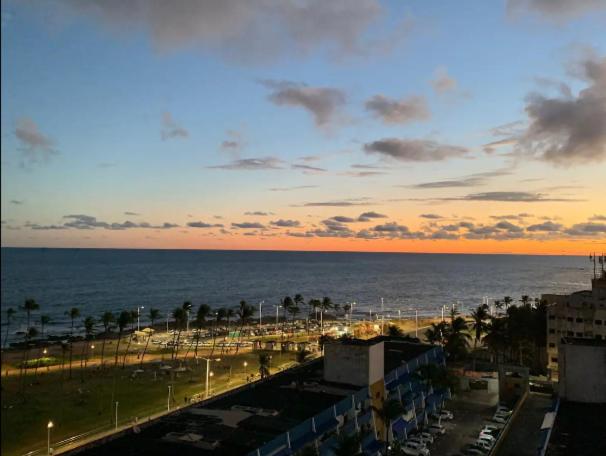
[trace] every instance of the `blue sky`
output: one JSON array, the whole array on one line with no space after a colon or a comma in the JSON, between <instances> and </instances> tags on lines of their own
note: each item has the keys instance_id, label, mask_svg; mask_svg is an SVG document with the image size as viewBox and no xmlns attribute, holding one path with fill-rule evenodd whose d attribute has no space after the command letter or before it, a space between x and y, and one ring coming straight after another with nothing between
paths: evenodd
<instances>
[{"instance_id":1,"label":"blue sky","mask_svg":"<svg viewBox=\"0 0 606 456\"><path fill-rule=\"evenodd\" d=\"M560 231L506 238L486 236L482 252L510 242L572 242L570 228L606 212L603 202L595 198L604 174L605 145L599 133L582 144L582 157L550 158L536 146L541 141L528 114L528 94L535 92L550 100L572 100L592 84L591 79L570 76L580 61L604 62L606 13L600 2L586 0L559 7L546 6L545 0L442 2L432 1L378 2L372 0L326 3L310 0L276 4L266 0L255 2L174 2L155 11L146 2L126 1L122 6L92 1L90 8L69 2L2 2L2 245L262 248L268 240L282 249L299 239L283 229L242 231L229 225L246 219L245 211L271 212L273 217L298 221L297 230L318 248L356 249L364 228L332 231L324 221L340 212L376 209L418 236L369 236L362 248L367 250L374 239L380 250L391 240L395 249L440 249L438 240L427 241L440 227L424 227L419 215L434 204L451 217L475 217L477 226L488 226L487 216L518 212L519 201L445 201L447 197L486 192L526 192L555 201L523 202L536 219L519 225L523 230L542 218L564 217ZM82 228L64 227L66 215L83 214L111 223L133 218L124 212L134 212L152 226L165 222L180 226L173 230ZM474 186L419 190L409 187L418 183L455 179L496 170L508 170ZM413 110L393 121L366 106L376 94ZM515 122L508 144L487 155L482 146L498 139L490 130ZM388 137L406 141L394 155L367 145ZM427 142L466 149L464 155L450 149L429 160L424 155ZM224 224L202 232L186 227L192 219ZM355 208L347 205L298 207L310 202L356 200ZM605 232L592 229L581 237L584 243L604 242ZM246 159L271 159L252 170L241 167ZM568 98L557 88L562 81L571 89ZM551 139L566 140L559 132L548 131ZM276 188L306 187L282 192L268 190ZM473 239L462 232L459 238L443 242ZM445 85L439 91L434 84L441 77ZM327 119L317 121L324 106ZM555 183L566 188L545 190ZM375 174L359 177L361 170ZM528 244L511 248L529 250ZM377 168L350 167L362 164Z\"/></svg>"}]
</instances>

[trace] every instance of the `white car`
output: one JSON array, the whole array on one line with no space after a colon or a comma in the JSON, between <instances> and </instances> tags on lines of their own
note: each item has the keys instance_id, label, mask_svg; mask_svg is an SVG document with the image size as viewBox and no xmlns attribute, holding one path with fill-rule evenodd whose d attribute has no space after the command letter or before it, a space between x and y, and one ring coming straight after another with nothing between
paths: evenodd
<instances>
[{"instance_id":1,"label":"white car","mask_svg":"<svg viewBox=\"0 0 606 456\"><path fill-rule=\"evenodd\" d=\"M484 456L485 452L484 452L479 449L475 448L471 448L466 450L462 453L465 454L467 456Z\"/></svg>"},{"instance_id":2,"label":"white car","mask_svg":"<svg viewBox=\"0 0 606 456\"><path fill-rule=\"evenodd\" d=\"M411 443L420 445L420 447L422 447L426 448L427 446L427 445L424 441L419 438L415 436L416 437L411 437L405 441Z\"/></svg>"},{"instance_id":3,"label":"white car","mask_svg":"<svg viewBox=\"0 0 606 456\"><path fill-rule=\"evenodd\" d=\"M446 433L446 429L443 425L439 424L431 424L431 425L427 427L427 431L431 434L438 435L442 435Z\"/></svg>"},{"instance_id":4,"label":"white car","mask_svg":"<svg viewBox=\"0 0 606 456\"><path fill-rule=\"evenodd\" d=\"M508 421L508 417L503 415L496 414L492 417L492 421L496 422L497 423L504 424Z\"/></svg>"},{"instance_id":5,"label":"white car","mask_svg":"<svg viewBox=\"0 0 606 456\"><path fill-rule=\"evenodd\" d=\"M413 456L429 456L429 450L423 445L416 442L406 441L402 447L405 454Z\"/></svg>"},{"instance_id":6,"label":"white car","mask_svg":"<svg viewBox=\"0 0 606 456\"><path fill-rule=\"evenodd\" d=\"M498 432L502 429L498 426L494 425L484 425L484 426L481 431L483 432L486 431L492 433Z\"/></svg>"},{"instance_id":7,"label":"white car","mask_svg":"<svg viewBox=\"0 0 606 456\"><path fill-rule=\"evenodd\" d=\"M432 444L433 442L434 444L434 437L428 432L420 432L422 433L415 434L414 437L416 437L427 444L428 443Z\"/></svg>"},{"instance_id":8,"label":"white car","mask_svg":"<svg viewBox=\"0 0 606 456\"><path fill-rule=\"evenodd\" d=\"M429 456L429 451L427 448L419 449L408 448L404 446L402 449L403 453L407 455L414 456Z\"/></svg>"},{"instance_id":9,"label":"white car","mask_svg":"<svg viewBox=\"0 0 606 456\"><path fill-rule=\"evenodd\" d=\"M480 432L478 439L485 440L492 444L496 441L496 438L492 435L488 433L482 432Z\"/></svg>"},{"instance_id":10,"label":"white car","mask_svg":"<svg viewBox=\"0 0 606 456\"><path fill-rule=\"evenodd\" d=\"M454 417L453 413L447 410L442 410L438 413L433 413L431 416L435 419L450 420L454 419Z\"/></svg>"},{"instance_id":11,"label":"white car","mask_svg":"<svg viewBox=\"0 0 606 456\"><path fill-rule=\"evenodd\" d=\"M492 444L483 439L479 439L473 444L475 445L486 450L490 450L492 448Z\"/></svg>"},{"instance_id":12,"label":"white car","mask_svg":"<svg viewBox=\"0 0 606 456\"><path fill-rule=\"evenodd\" d=\"M502 406L498 406L496 412L496 413L501 414L510 415L513 413L512 410L511 410L506 407Z\"/></svg>"}]
</instances>

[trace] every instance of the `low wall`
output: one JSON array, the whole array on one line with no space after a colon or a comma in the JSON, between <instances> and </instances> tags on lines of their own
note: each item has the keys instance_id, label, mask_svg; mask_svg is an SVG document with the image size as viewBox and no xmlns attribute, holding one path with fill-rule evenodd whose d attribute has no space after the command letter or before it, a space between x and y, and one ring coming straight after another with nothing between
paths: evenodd
<instances>
[{"instance_id":1,"label":"low wall","mask_svg":"<svg viewBox=\"0 0 606 456\"><path fill-rule=\"evenodd\" d=\"M495 444L487 455L488 456L493 456L497 455L500 448L508 433L520 410L524 404L528 396L528 391L526 391L521 398L517 401L511 416L501 431L499 435Z\"/></svg>"}]
</instances>

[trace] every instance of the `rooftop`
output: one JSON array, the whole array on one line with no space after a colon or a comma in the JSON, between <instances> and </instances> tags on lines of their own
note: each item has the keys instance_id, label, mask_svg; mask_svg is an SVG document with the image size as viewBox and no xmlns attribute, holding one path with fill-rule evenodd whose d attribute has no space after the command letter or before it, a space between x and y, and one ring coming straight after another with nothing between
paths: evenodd
<instances>
[{"instance_id":1,"label":"rooftop","mask_svg":"<svg viewBox=\"0 0 606 456\"><path fill-rule=\"evenodd\" d=\"M606 409L606 404L593 404L562 401L555 421L555 425L551 435L547 452L547 456L566 456L570 455L597 456L602 456L606 454Z\"/></svg>"}]
</instances>

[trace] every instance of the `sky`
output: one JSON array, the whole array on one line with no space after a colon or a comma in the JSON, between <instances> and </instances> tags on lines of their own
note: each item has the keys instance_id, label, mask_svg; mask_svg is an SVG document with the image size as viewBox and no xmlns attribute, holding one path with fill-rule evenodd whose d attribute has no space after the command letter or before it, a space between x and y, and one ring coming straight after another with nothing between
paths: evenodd
<instances>
[{"instance_id":1,"label":"sky","mask_svg":"<svg viewBox=\"0 0 606 456\"><path fill-rule=\"evenodd\" d=\"M401 1L357 0L94 1L58 0L40 1L2 1L1 193L2 247L31 247L229 249L554 254L585 254L606 250L606 0Z\"/></svg>"}]
</instances>

